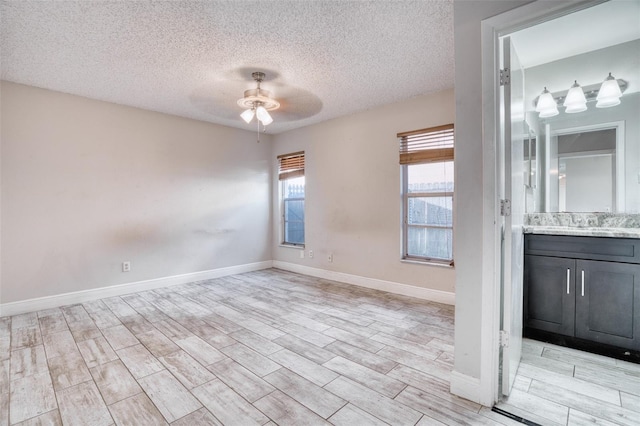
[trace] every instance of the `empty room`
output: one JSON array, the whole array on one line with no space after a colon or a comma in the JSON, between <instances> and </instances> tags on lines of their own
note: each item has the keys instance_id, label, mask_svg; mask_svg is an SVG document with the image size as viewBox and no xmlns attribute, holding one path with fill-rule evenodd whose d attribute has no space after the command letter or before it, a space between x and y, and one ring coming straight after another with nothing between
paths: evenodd
<instances>
[{"instance_id":1,"label":"empty room","mask_svg":"<svg viewBox=\"0 0 640 426\"><path fill-rule=\"evenodd\" d=\"M0 425L477 425L640 424L640 41L640 1L419 0L415 1L32 1L0 0Z\"/></svg>"}]
</instances>

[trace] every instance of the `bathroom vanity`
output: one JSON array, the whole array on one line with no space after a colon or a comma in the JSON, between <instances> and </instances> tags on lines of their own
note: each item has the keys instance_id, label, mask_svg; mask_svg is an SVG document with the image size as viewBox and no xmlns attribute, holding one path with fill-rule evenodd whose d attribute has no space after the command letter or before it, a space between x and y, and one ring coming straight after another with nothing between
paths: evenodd
<instances>
[{"instance_id":1,"label":"bathroom vanity","mask_svg":"<svg viewBox=\"0 0 640 426\"><path fill-rule=\"evenodd\" d=\"M640 353L640 225L640 215L586 214L530 214L524 228L525 235L524 254L524 335L597 352L620 356L626 355L636 359Z\"/></svg>"}]
</instances>

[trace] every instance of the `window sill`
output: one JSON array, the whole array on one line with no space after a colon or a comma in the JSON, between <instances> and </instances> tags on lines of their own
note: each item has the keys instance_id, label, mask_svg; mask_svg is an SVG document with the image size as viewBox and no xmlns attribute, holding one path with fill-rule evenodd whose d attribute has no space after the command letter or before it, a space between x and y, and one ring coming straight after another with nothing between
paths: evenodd
<instances>
[{"instance_id":1,"label":"window sill","mask_svg":"<svg viewBox=\"0 0 640 426\"><path fill-rule=\"evenodd\" d=\"M279 246L280 247L294 249L304 250L305 248L305 246L304 245L300 245L288 244L280 243Z\"/></svg>"},{"instance_id":2,"label":"window sill","mask_svg":"<svg viewBox=\"0 0 640 426\"><path fill-rule=\"evenodd\" d=\"M428 266L442 267L448 269L455 269L454 261L449 262L447 261L439 262L430 260L408 259L400 259L401 263L416 264Z\"/></svg>"}]
</instances>

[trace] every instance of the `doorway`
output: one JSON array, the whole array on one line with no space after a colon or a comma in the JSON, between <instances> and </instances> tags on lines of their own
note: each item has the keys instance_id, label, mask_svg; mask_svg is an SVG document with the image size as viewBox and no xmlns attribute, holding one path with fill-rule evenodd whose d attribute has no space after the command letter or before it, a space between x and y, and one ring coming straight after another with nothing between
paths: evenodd
<instances>
[{"instance_id":1,"label":"doorway","mask_svg":"<svg viewBox=\"0 0 640 426\"><path fill-rule=\"evenodd\" d=\"M637 371L634 367L600 359L594 361L588 354L550 346L539 346L536 341L522 340L522 224L530 206L550 205L549 199L556 199L554 211L566 211L571 204L580 211L624 211L625 201L628 197L623 188L628 177L624 174L624 158L614 149L604 148L583 154L555 152L555 168L540 169L545 165L542 155L535 158L536 170L523 169L522 165L533 164L524 157L522 132L518 131L519 122L525 123L537 136L545 135L547 140L554 139L556 146L567 143L561 139L572 133L567 129L584 127L584 122L601 123L616 116L612 111L597 117L594 106L582 116L564 111L558 118L540 117L535 109L537 97L545 86L552 86L571 75L572 82L579 79L589 83L600 81L608 74L601 69L616 67L619 63L603 61L603 57L617 54L606 49L621 50L637 47L637 40L612 39L598 46L597 59L590 58L592 65L587 73L578 65L593 53L579 42L574 46L565 38L553 33L559 29L577 32L594 22L584 17L611 15L613 9L626 6L621 2L596 3L590 2L551 12L538 11L538 16L522 17L515 31L499 24L493 27L498 30L494 37L501 47L498 67L506 74L509 81L498 90L496 114L505 113L495 124L499 136L496 163L499 167L495 188L501 199L501 213L497 218L500 246L500 313L501 323L498 372L499 398L510 401L519 400L523 412L537 415L524 408L537 396L528 394L531 383L552 383L562 391L575 392L575 388L617 392L622 402L624 390L608 388L599 378L614 376L622 370ZM602 205L587 207L585 197L576 196L567 185L567 168L574 173L572 188L580 188L579 174L585 175L585 167L602 169L602 176L597 180L603 194L609 190L609 200L602 196ZM547 358L558 355L565 360L573 356L580 362L602 364L604 369L596 374L593 382L580 377L558 378L558 365L546 371L543 366L555 364ZM565 425L572 409L576 412L576 421L591 421L592 415L566 404ZM606 408L613 413L618 412L635 419L638 414L621 403ZM626 397L640 402L640 393L634 387ZM599 399L595 394L576 392L595 404ZM553 38L565 40L558 52L554 51ZM551 169L555 170L555 193L551 194L552 180L548 176ZM528 375L519 375L520 360L526 360L524 369ZM547 130L550 122L561 130L552 134ZM542 54L540 45L531 40L546 40ZM532 185L531 174L544 184ZM532 366L536 356L543 360ZM510 15L509 25L513 28L513 19ZM613 418L595 416L596 420ZM603 76L594 78L592 71ZM618 31L612 27L611 33L615 35ZM542 145L538 136L536 146ZM571 383L564 387L560 383Z\"/></svg>"}]
</instances>

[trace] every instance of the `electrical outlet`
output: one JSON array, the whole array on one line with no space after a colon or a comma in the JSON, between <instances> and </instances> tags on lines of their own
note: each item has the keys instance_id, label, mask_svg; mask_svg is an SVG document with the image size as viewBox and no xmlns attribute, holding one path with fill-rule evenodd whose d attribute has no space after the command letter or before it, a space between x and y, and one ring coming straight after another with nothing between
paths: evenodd
<instances>
[{"instance_id":1,"label":"electrical outlet","mask_svg":"<svg viewBox=\"0 0 640 426\"><path fill-rule=\"evenodd\" d=\"M126 261L122 263L122 272L129 272L131 269L131 263L130 261Z\"/></svg>"},{"instance_id":2,"label":"electrical outlet","mask_svg":"<svg viewBox=\"0 0 640 426\"><path fill-rule=\"evenodd\" d=\"M327 258L328 262L331 262L329 263L333 262L333 254L331 253L329 253Z\"/></svg>"},{"instance_id":3,"label":"electrical outlet","mask_svg":"<svg viewBox=\"0 0 640 426\"><path fill-rule=\"evenodd\" d=\"M301 250L299 254L299 256L302 260L303 258L304 260L305 256L304 250Z\"/></svg>"},{"instance_id":4,"label":"electrical outlet","mask_svg":"<svg viewBox=\"0 0 640 426\"><path fill-rule=\"evenodd\" d=\"M313 250L309 250L308 255L309 258L313 258L314 256Z\"/></svg>"}]
</instances>

